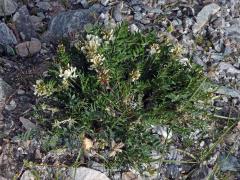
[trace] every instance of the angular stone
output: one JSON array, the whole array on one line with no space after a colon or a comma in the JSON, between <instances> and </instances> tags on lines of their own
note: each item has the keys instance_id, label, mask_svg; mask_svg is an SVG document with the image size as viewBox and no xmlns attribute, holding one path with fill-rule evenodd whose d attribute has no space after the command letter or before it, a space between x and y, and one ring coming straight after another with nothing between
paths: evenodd
<instances>
[{"instance_id":1,"label":"angular stone","mask_svg":"<svg viewBox=\"0 0 240 180\"><path fill-rule=\"evenodd\" d=\"M17 7L17 3L13 0L0 0L0 16L7 16L12 14L16 11Z\"/></svg>"},{"instance_id":2,"label":"angular stone","mask_svg":"<svg viewBox=\"0 0 240 180\"><path fill-rule=\"evenodd\" d=\"M240 74L240 70L236 69L233 65L230 64L225 62L221 62L220 64L219 62L218 68L220 72L223 71L227 72L227 73L235 75L236 74Z\"/></svg>"},{"instance_id":3,"label":"angular stone","mask_svg":"<svg viewBox=\"0 0 240 180\"><path fill-rule=\"evenodd\" d=\"M17 41L15 35L13 33L8 27L5 23L0 23L0 44L5 45L12 45L17 44Z\"/></svg>"},{"instance_id":4,"label":"angular stone","mask_svg":"<svg viewBox=\"0 0 240 180\"><path fill-rule=\"evenodd\" d=\"M41 50L41 43L38 39L32 38L32 40L30 41L28 41L18 44L16 47L17 54L22 57L25 57L33 55L37 53Z\"/></svg>"},{"instance_id":5,"label":"angular stone","mask_svg":"<svg viewBox=\"0 0 240 180\"><path fill-rule=\"evenodd\" d=\"M210 4L205 6L198 14L196 18L196 22L197 21L193 26L193 32L194 34L201 30L207 22L208 22L212 15L215 15L221 8L221 7L214 3L212 3Z\"/></svg>"},{"instance_id":6,"label":"angular stone","mask_svg":"<svg viewBox=\"0 0 240 180\"><path fill-rule=\"evenodd\" d=\"M31 130L36 128L36 125L29 120L25 118L21 117L19 119L23 126L26 130Z\"/></svg>"},{"instance_id":7,"label":"angular stone","mask_svg":"<svg viewBox=\"0 0 240 180\"><path fill-rule=\"evenodd\" d=\"M226 27L225 30L226 35L230 38L236 40L238 42L240 42L240 18L235 18L237 19L234 19L231 23L230 27Z\"/></svg>"},{"instance_id":8,"label":"angular stone","mask_svg":"<svg viewBox=\"0 0 240 180\"><path fill-rule=\"evenodd\" d=\"M222 86L218 88L216 92L217 93L222 95L226 95L234 98L240 98L240 91L235 89L230 88L223 86Z\"/></svg>"},{"instance_id":9,"label":"angular stone","mask_svg":"<svg viewBox=\"0 0 240 180\"><path fill-rule=\"evenodd\" d=\"M22 175L20 179L21 180L35 180L35 176L33 174L30 170L26 170Z\"/></svg>"},{"instance_id":10,"label":"angular stone","mask_svg":"<svg viewBox=\"0 0 240 180\"><path fill-rule=\"evenodd\" d=\"M5 101L11 93L12 91L12 89L10 85L5 82L1 77L0 79L0 109L1 111L4 106L5 102Z\"/></svg>"},{"instance_id":11,"label":"angular stone","mask_svg":"<svg viewBox=\"0 0 240 180\"><path fill-rule=\"evenodd\" d=\"M18 31L20 35L23 40L29 40L33 37L36 37L36 32L31 20L28 10L26 6L22 6L15 14L13 18L13 22L14 22Z\"/></svg>"},{"instance_id":12,"label":"angular stone","mask_svg":"<svg viewBox=\"0 0 240 180\"><path fill-rule=\"evenodd\" d=\"M63 12L54 17L51 22L49 26L48 31L43 38L45 40L54 42L70 36L75 33L78 33L84 31L84 27L88 24L94 23L97 22L97 19L101 13L105 11L106 8L101 5L97 4L92 6L88 9L75 10L71 10L66 12Z\"/></svg>"}]
</instances>

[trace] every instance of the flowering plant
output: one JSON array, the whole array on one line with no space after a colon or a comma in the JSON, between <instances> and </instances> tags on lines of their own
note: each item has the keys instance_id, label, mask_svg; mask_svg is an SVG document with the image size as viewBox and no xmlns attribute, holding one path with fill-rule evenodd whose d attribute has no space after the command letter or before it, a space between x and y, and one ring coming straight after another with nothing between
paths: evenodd
<instances>
[{"instance_id":1,"label":"flowering plant","mask_svg":"<svg viewBox=\"0 0 240 180\"><path fill-rule=\"evenodd\" d=\"M192 123L185 128L188 123L204 117L204 113L197 108L197 100L201 100L208 96L207 92L201 91L201 85L204 78L199 68L186 62L182 63L179 45L174 47L165 36L157 36L153 31L145 34L138 32L131 32L126 23L113 30L106 30L102 28L93 28L87 32L86 38L77 42L69 49L61 45L58 49L58 56L47 76L43 79L36 82L35 93L49 106L60 109L49 114L41 107L41 99L37 105L42 125L49 132L57 137L56 147L79 148L80 145L83 150L84 155L96 161L102 162L109 168L115 167L122 168L137 167L141 169L143 163L150 163L152 150L161 152L163 142L159 136L153 133L152 127L157 124L167 126L175 133L190 133L191 129L200 128L203 124ZM167 140L171 141L172 135Z\"/></svg>"}]
</instances>

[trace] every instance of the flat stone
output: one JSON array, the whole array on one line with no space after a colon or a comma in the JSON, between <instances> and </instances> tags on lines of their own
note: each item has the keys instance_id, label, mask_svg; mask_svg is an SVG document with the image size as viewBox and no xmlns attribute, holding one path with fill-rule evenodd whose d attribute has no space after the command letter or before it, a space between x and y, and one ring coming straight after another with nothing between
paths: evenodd
<instances>
[{"instance_id":1,"label":"flat stone","mask_svg":"<svg viewBox=\"0 0 240 180\"><path fill-rule=\"evenodd\" d=\"M17 41L15 36L12 31L12 29L11 31L5 23L0 23L0 44L5 45L12 45L17 44Z\"/></svg>"},{"instance_id":2,"label":"flat stone","mask_svg":"<svg viewBox=\"0 0 240 180\"><path fill-rule=\"evenodd\" d=\"M41 48L41 43L38 39L32 38L32 40L30 41L28 41L18 44L16 47L17 54L22 57L26 57L31 56L39 52L40 52Z\"/></svg>"},{"instance_id":3,"label":"flat stone","mask_svg":"<svg viewBox=\"0 0 240 180\"><path fill-rule=\"evenodd\" d=\"M22 6L15 14L13 17L13 22L14 22L19 33L22 39L26 41L27 40L31 40L31 38L36 37L36 32L33 24L32 23L29 13L29 12L26 6Z\"/></svg>"},{"instance_id":4,"label":"flat stone","mask_svg":"<svg viewBox=\"0 0 240 180\"><path fill-rule=\"evenodd\" d=\"M110 0L101 0L101 4L105 6L107 6Z\"/></svg>"},{"instance_id":5,"label":"flat stone","mask_svg":"<svg viewBox=\"0 0 240 180\"><path fill-rule=\"evenodd\" d=\"M36 125L30 121L30 120L23 117L20 117L19 119L23 126L26 130L31 130L36 128Z\"/></svg>"},{"instance_id":6,"label":"flat stone","mask_svg":"<svg viewBox=\"0 0 240 180\"><path fill-rule=\"evenodd\" d=\"M106 175L100 172L89 168L81 167L80 168L74 169L75 168L70 169L70 175L73 179L74 180L110 180Z\"/></svg>"},{"instance_id":7,"label":"flat stone","mask_svg":"<svg viewBox=\"0 0 240 180\"><path fill-rule=\"evenodd\" d=\"M78 0L78 2L80 2L83 7L84 8L88 8L89 6L88 0Z\"/></svg>"},{"instance_id":8,"label":"flat stone","mask_svg":"<svg viewBox=\"0 0 240 180\"><path fill-rule=\"evenodd\" d=\"M21 180L35 180L35 176L33 174L30 170L26 170L22 175L20 179Z\"/></svg>"},{"instance_id":9,"label":"flat stone","mask_svg":"<svg viewBox=\"0 0 240 180\"><path fill-rule=\"evenodd\" d=\"M1 77L0 79L0 110L4 107L5 103L5 101L11 93L13 91L10 85L5 82Z\"/></svg>"},{"instance_id":10,"label":"flat stone","mask_svg":"<svg viewBox=\"0 0 240 180\"><path fill-rule=\"evenodd\" d=\"M196 18L196 22L197 21L193 26L193 32L194 34L198 32L204 27L207 22L208 24L208 22L211 17L212 16L216 14L221 8L221 7L214 3L210 3L212 4L207 5L204 7L203 8L198 14Z\"/></svg>"},{"instance_id":11,"label":"flat stone","mask_svg":"<svg viewBox=\"0 0 240 180\"><path fill-rule=\"evenodd\" d=\"M123 2L122 1L120 2L114 7L113 12L113 18L116 20L114 21L121 22L123 19L122 12L123 6Z\"/></svg>"},{"instance_id":12,"label":"flat stone","mask_svg":"<svg viewBox=\"0 0 240 180\"><path fill-rule=\"evenodd\" d=\"M97 4L95 4L88 9L74 10L66 11L68 12L63 12L59 14L52 19L47 32L43 37L44 40L47 41L55 42L64 38L69 37L73 34L83 32L86 25L91 24L97 22L97 19L101 13L105 11L106 8L104 6Z\"/></svg>"},{"instance_id":13,"label":"flat stone","mask_svg":"<svg viewBox=\"0 0 240 180\"><path fill-rule=\"evenodd\" d=\"M51 4L49 2L45 1L40 1L42 2L39 2L35 5L38 7L43 10L48 11L48 10L52 10Z\"/></svg>"},{"instance_id":14,"label":"flat stone","mask_svg":"<svg viewBox=\"0 0 240 180\"><path fill-rule=\"evenodd\" d=\"M240 91L235 89L230 88L223 86L222 86L218 88L216 92L217 93L222 95L226 95L234 98L240 98Z\"/></svg>"},{"instance_id":15,"label":"flat stone","mask_svg":"<svg viewBox=\"0 0 240 180\"><path fill-rule=\"evenodd\" d=\"M16 11L17 7L17 3L13 0L1 0L0 3L0 16L7 16L12 14Z\"/></svg>"},{"instance_id":16,"label":"flat stone","mask_svg":"<svg viewBox=\"0 0 240 180\"><path fill-rule=\"evenodd\" d=\"M17 106L16 102L13 100L11 100L10 103L5 105L5 109L9 111L13 111Z\"/></svg>"},{"instance_id":17,"label":"flat stone","mask_svg":"<svg viewBox=\"0 0 240 180\"><path fill-rule=\"evenodd\" d=\"M218 68L220 72L222 71L226 71L224 72L235 75L236 74L240 74L240 70L236 69L233 65L230 64L225 62L221 62L220 64L219 62Z\"/></svg>"}]
</instances>

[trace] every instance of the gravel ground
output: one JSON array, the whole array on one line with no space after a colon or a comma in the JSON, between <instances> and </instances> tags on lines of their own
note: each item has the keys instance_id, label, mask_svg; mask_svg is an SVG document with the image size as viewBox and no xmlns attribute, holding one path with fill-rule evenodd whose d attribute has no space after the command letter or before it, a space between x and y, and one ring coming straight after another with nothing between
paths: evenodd
<instances>
[{"instance_id":1,"label":"gravel ground","mask_svg":"<svg viewBox=\"0 0 240 180\"><path fill-rule=\"evenodd\" d=\"M54 57L57 42L66 37L73 41L76 34L82 31L90 23L101 23L107 26L113 26L126 20L130 25L132 31L144 31L148 29L154 29L161 33L165 34L173 41L180 44L184 51L183 56L202 66L207 77L220 86L216 93L216 97L213 103L217 110L216 121L211 124L206 132L197 131L192 133L193 146L183 150L180 142L175 140L181 139L176 134L172 135L173 142L163 158L176 163L170 163L159 162L152 165L160 170L154 175L145 174L142 178L134 171L122 173L117 172L110 177L114 179L207 179L211 177L215 179L225 178L230 179L240 179L240 125L238 121L240 106L240 58L239 54L240 28L240 19L239 15L240 1L236 0L128 0L124 1L116 0L71 0L67 1L57 0L1 0L0 5L0 179L12 179L14 176L21 179L28 179L32 176L27 170L25 161L30 161L51 165L46 167L37 166L37 171L43 172L40 179L51 179L56 170L55 165L64 165L59 167L60 171L64 171L65 166L74 162L77 152L64 151L43 152L40 143L35 140L28 140L27 134L19 139L19 135L37 126L29 114L36 101L33 91L33 84L47 69L49 64ZM209 147L214 147L200 163L178 163L193 160L194 156ZM101 171L109 176L108 172L99 164L90 161L88 167ZM166 131L166 127L156 127L156 131L163 136ZM228 123L229 119L235 123L231 128ZM82 171L91 173L91 169L78 169ZM70 170L64 173L66 177L71 174ZM153 153L153 157L159 157L157 153Z\"/></svg>"}]
</instances>

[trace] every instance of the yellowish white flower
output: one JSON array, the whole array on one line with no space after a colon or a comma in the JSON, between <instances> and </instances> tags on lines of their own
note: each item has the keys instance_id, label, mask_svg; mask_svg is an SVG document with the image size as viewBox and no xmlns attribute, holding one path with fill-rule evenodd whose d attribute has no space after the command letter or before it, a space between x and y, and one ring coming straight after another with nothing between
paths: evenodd
<instances>
[{"instance_id":1,"label":"yellowish white flower","mask_svg":"<svg viewBox=\"0 0 240 180\"><path fill-rule=\"evenodd\" d=\"M180 63L186 66L189 65L190 65L189 60L188 58L183 58L179 60Z\"/></svg>"},{"instance_id":2,"label":"yellowish white flower","mask_svg":"<svg viewBox=\"0 0 240 180\"><path fill-rule=\"evenodd\" d=\"M97 50L100 45L101 45L102 41L102 39L97 36L93 35L87 35L86 37L87 41L85 42L85 46L84 46L81 48L82 52L86 54L86 55L92 57L90 56L94 54L97 53Z\"/></svg>"},{"instance_id":3,"label":"yellowish white flower","mask_svg":"<svg viewBox=\"0 0 240 180\"><path fill-rule=\"evenodd\" d=\"M160 53L160 46L157 44L155 43L151 45L150 50L150 54L153 55L157 53Z\"/></svg>"},{"instance_id":4,"label":"yellowish white flower","mask_svg":"<svg viewBox=\"0 0 240 180\"><path fill-rule=\"evenodd\" d=\"M67 119L62 121L55 121L53 125L53 127L61 128L61 125L67 124L70 129L76 122L75 120L70 117L70 118Z\"/></svg>"},{"instance_id":5,"label":"yellowish white flower","mask_svg":"<svg viewBox=\"0 0 240 180\"><path fill-rule=\"evenodd\" d=\"M95 56L94 54L90 60L91 64L92 63L91 67L94 68L98 67L99 65L103 65L102 64L105 59L105 57L104 56L100 54L96 54Z\"/></svg>"},{"instance_id":6,"label":"yellowish white flower","mask_svg":"<svg viewBox=\"0 0 240 180\"><path fill-rule=\"evenodd\" d=\"M37 80L35 85L34 86L34 95L39 96L50 96L53 92L52 88L47 86L44 82L43 80Z\"/></svg>"},{"instance_id":7,"label":"yellowish white flower","mask_svg":"<svg viewBox=\"0 0 240 180\"><path fill-rule=\"evenodd\" d=\"M110 41L114 41L115 37L114 36L114 30L112 29L108 30L107 30L104 32L103 39L107 41L107 42Z\"/></svg>"},{"instance_id":8,"label":"yellowish white flower","mask_svg":"<svg viewBox=\"0 0 240 180\"><path fill-rule=\"evenodd\" d=\"M76 67L73 67L68 64L67 69L63 70L60 66L59 72L59 76L61 79L62 77L64 81L65 79L65 81L69 79L73 79L77 77L76 71Z\"/></svg>"},{"instance_id":9,"label":"yellowish white flower","mask_svg":"<svg viewBox=\"0 0 240 180\"><path fill-rule=\"evenodd\" d=\"M109 74L109 70L104 69L98 72L98 78L100 83L104 85L107 85L109 82L110 77Z\"/></svg>"},{"instance_id":10,"label":"yellowish white flower","mask_svg":"<svg viewBox=\"0 0 240 180\"><path fill-rule=\"evenodd\" d=\"M131 72L130 75L132 82L133 82L139 79L141 75L139 70L135 70Z\"/></svg>"},{"instance_id":11,"label":"yellowish white flower","mask_svg":"<svg viewBox=\"0 0 240 180\"><path fill-rule=\"evenodd\" d=\"M170 48L170 52L176 55L180 55L182 52L182 48L179 44L175 46L171 49Z\"/></svg>"}]
</instances>

